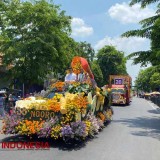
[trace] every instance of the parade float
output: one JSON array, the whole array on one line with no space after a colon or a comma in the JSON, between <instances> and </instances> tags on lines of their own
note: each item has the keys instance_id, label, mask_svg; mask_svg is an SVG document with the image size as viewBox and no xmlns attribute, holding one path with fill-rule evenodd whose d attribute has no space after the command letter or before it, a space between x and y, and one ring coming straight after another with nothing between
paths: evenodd
<instances>
[{"instance_id":1,"label":"parade float","mask_svg":"<svg viewBox=\"0 0 160 160\"><path fill-rule=\"evenodd\" d=\"M44 137L42 138L64 139L62 140L74 139L83 140L90 136L93 136L103 129L105 124L111 120L112 116L112 110L110 107L110 100L107 89L103 88L104 89L98 88L94 80L94 75L93 75L86 59L79 57L74 57L71 64L73 71L77 76L82 70L86 77L82 82L77 81L69 83L58 81L50 85L50 92L54 92L53 97L47 98L40 98L30 97L20 100L16 102L15 110L11 114L6 116L3 121L4 124L2 130L4 134L11 134L26 135L31 137L36 135L39 138Z\"/></svg>"},{"instance_id":2,"label":"parade float","mask_svg":"<svg viewBox=\"0 0 160 160\"><path fill-rule=\"evenodd\" d=\"M128 75L109 75L109 86L111 90L112 104L119 104L119 105L121 104L126 105L126 106L130 104L132 98L131 94L131 90L132 78Z\"/></svg>"}]
</instances>

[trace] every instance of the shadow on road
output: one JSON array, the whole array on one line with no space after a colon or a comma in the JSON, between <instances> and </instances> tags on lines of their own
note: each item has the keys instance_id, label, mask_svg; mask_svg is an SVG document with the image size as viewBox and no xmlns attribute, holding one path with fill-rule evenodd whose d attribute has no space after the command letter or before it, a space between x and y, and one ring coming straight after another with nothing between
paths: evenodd
<instances>
[{"instance_id":1,"label":"shadow on road","mask_svg":"<svg viewBox=\"0 0 160 160\"><path fill-rule=\"evenodd\" d=\"M130 119L114 120L115 123L120 123L124 124L129 127L133 128L137 128L136 129L134 132L132 129L131 133L132 135L141 136L145 136L155 138L159 140L160 140L160 117L150 117L152 118L146 117L135 117L137 118ZM139 129L138 131L136 130Z\"/></svg>"},{"instance_id":2,"label":"shadow on road","mask_svg":"<svg viewBox=\"0 0 160 160\"><path fill-rule=\"evenodd\" d=\"M148 110L149 113L158 114L160 114L160 109L158 108L159 109L154 110L156 109L152 110Z\"/></svg>"},{"instance_id":3,"label":"shadow on road","mask_svg":"<svg viewBox=\"0 0 160 160\"><path fill-rule=\"evenodd\" d=\"M119 108L123 107L127 107L127 105L123 104L112 104L112 107L116 107Z\"/></svg>"}]
</instances>

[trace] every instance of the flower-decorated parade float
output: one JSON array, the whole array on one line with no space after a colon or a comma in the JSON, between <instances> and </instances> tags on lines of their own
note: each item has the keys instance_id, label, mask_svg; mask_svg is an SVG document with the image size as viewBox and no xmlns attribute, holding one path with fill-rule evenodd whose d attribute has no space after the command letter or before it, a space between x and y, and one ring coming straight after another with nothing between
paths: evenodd
<instances>
[{"instance_id":1,"label":"flower-decorated parade float","mask_svg":"<svg viewBox=\"0 0 160 160\"><path fill-rule=\"evenodd\" d=\"M16 102L15 110L10 115L6 115L3 121L4 124L2 130L4 134L11 134L26 135L31 137L36 135L39 139L40 137L47 138L60 139L67 140L72 139L85 140L88 136L93 136L103 129L105 123L110 121L112 117L112 110L110 106L110 99L108 95L108 91L104 89L98 88L94 80L94 76L93 75L86 59L79 57L73 57L71 64L73 71L77 76L77 80L69 83L58 81L50 86L51 92L50 90L49 96L41 98L30 97ZM78 76L82 70L84 76L83 80L79 81Z\"/></svg>"}]
</instances>

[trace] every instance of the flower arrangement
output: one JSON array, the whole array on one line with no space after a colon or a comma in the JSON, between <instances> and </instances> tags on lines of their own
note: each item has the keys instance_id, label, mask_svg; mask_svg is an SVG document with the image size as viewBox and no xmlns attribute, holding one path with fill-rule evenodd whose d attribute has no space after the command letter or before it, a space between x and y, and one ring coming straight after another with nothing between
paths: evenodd
<instances>
[{"instance_id":1,"label":"flower arrangement","mask_svg":"<svg viewBox=\"0 0 160 160\"><path fill-rule=\"evenodd\" d=\"M91 122L89 120L85 120L84 122L86 125L86 136L91 135L92 135L91 126Z\"/></svg>"},{"instance_id":2,"label":"flower arrangement","mask_svg":"<svg viewBox=\"0 0 160 160\"><path fill-rule=\"evenodd\" d=\"M93 136L98 133L99 133L100 126L99 125L98 120L94 115L90 114L88 114L86 120L90 122L89 132L87 133L91 136Z\"/></svg>"},{"instance_id":3,"label":"flower arrangement","mask_svg":"<svg viewBox=\"0 0 160 160\"><path fill-rule=\"evenodd\" d=\"M86 128L87 128L85 123L82 121L78 121L76 122L72 122L71 125L72 130L74 134L74 137L79 139L80 138L85 138L86 137L88 133L85 131L87 131Z\"/></svg>"},{"instance_id":4,"label":"flower arrangement","mask_svg":"<svg viewBox=\"0 0 160 160\"><path fill-rule=\"evenodd\" d=\"M62 128L61 125L58 124L56 125L53 127L52 126L51 133L51 138L56 139L58 139L60 137L61 129Z\"/></svg>"},{"instance_id":5,"label":"flower arrangement","mask_svg":"<svg viewBox=\"0 0 160 160\"><path fill-rule=\"evenodd\" d=\"M93 136L98 133L104 126L105 121L111 120L112 114L112 110L104 107L103 106L105 99L105 95L103 91L98 87L94 88L91 84L91 81L86 83L86 81L81 83L77 82L70 83L66 88L66 83L59 81L52 84L51 87L52 91L59 92L63 92L63 94L55 93L54 97L50 99L38 99L34 97L30 97L26 99L22 100L16 102L16 109L20 108L20 115L23 111L21 110L25 109L25 111L31 110L32 114L40 113L38 115L44 116L44 115L52 113L47 117L48 119L34 119L33 121L33 116L29 119L21 119L23 118L14 111L12 115L7 115L4 120L4 125L2 129L4 134L15 134L26 135L31 136L35 134L39 137L49 138L56 139L63 138L64 140L73 139L71 138L82 140L89 136ZM82 69L80 57L75 57L72 61L71 65L73 69L74 73L79 74ZM103 107L97 107L98 104ZM66 91L65 93L62 91Z\"/></svg>"},{"instance_id":6,"label":"flower arrangement","mask_svg":"<svg viewBox=\"0 0 160 160\"><path fill-rule=\"evenodd\" d=\"M89 104L88 98L82 93L73 94L71 93L66 93L65 96L59 94L55 94L57 95L51 99L45 100L45 102L41 103L32 103L29 108L40 109L40 105L46 105L45 109L54 111L56 113L60 113L61 110L63 105L65 109L65 114L57 114L57 117L52 118L49 120L44 122L44 121L23 120L21 117L16 114L9 115L8 114L4 120L3 133L8 134L18 134L32 136L33 134L37 134L39 138L40 137L52 138L54 139L63 138L64 140L72 138L79 139L81 140L86 138L88 136L93 136L98 133L104 126L104 122L110 120L111 120L112 114L112 110L110 109L105 110L107 111L99 112L97 115L93 115L95 114L89 112L84 118L81 118L82 115L85 109L85 112L88 104ZM65 100L63 103L61 101L62 99ZM86 111L85 114L87 113Z\"/></svg>"},{"instance_id":7,"label":"flower arrangement","mask_svg":"<svg viewBox=\"0 0 160 160\"><path fill-rule=\"evenodd\" d=\"M113 114L111 109L108 109L108 110L103 113L105 113L106 121L110 121L112 118L112 116Z\"/></svg>"},{"instance_id":8,"label":"flower arrangement","mask_svg":"<svg viewBox=\"0 0 160 160\"><path fill-rule=\"evenodd\" d=\"M5 124L3 128L3 133L8 134L15 134L26 135L31 136L35 134L40 138L40 137L57 139L59 138L63 138L64 140L69 139L77 139L82 140L86 138L88 136L93 136L98 133L100 132L98 131L104 127L104 123L100 118L96 118L96 116L92 114L88 113L86 117L82 120L80 120L76 121L75 116L77 112L75 109L71 107L71 109L67 114L60 116L55 117L45 122L41 120L41 121L26 120L20 119L15 113L11 116L7 116L5 120ZM107 114L111 114L111 112L107 112Z\"/></svg>"},{"instance_id":9,"label":"flower arrangement","mask_svg":"<svg viewBox=\"0 0 160 160\"><path fill-rule=\"evenodd\" d=\"M59 81L57 82L52 84L51 87L51 88L55 89L55 90L60 92L64 90L65 83L61 81Z\"/></svg>"},{"instance_id":10,"label":"flower arrangement","mask_svg":"<svg viewBox=\"0 0 160 160\"><path fill-rule=\"evenodd\" d=\"M41 99L41 102L35 100L37 99L24 100L24 102L29 101L33 103L28 103L27 109L44 110L51 110L56 113L56 117L49 119L51 120L43 121L23 120L21 117L15 114L9 116L8 114L4 120L3 133L8 134L18 134L31 136L35 134L39 137L51 138L56 139L63 138L64 140L72 138L81 140L86 138L88 136L93 136L98 133L104 126L104 122L110 120L111 120L112 114L112 110L110 109L105 110L107 111L102 111L95 115L94 114L89 112L88 114L86 113L90 110L87 111L88 104L91 104L91 99L90 101L84 92L76 93L69 93L69 92L64 95L56 93L54 97L51 99ZM25 110L25 108L27 106L23 106ZM63 112L62 114L62 110L63 108ZM81 115L85 115L84 117Z\"/></svg>"},{"instance_id":11,"label":"flower arrangement","mask_svg":"<svg viewBox=\"0 0 160 160\"><path fill-rule=\"evenodd\" d=\"M28 109L43 110L49 110L48 106L47 105L47 101L45 100L41 102L41 103L36 101L36 102L29 103L31 104L29 106ZM25 107L24 106L24 108L25 108Z\"/></svg>"},{"instance_id":12,"label":"flower arrangement","mask_svg":"<svg viewBox=\"0 0 160 160\"><path fill-rule=\"evenodd\" d=\"M99 130L102 130L104 127L104 122L100 119L98 117L97 122L98 120Z\"/></svg>"},{"instance_id":13,"label":"flower arrangement","mask_svg":"<svg viewBox=\"0 0 160 160\"><path fill-rule=\"evenodd\" d=\"M44 107L45 105L46 100L44 99L38 100L40 99L37 100L34 96L34 100L33 98L31 99L32 98L17 101L16 102L15 108L19 108L17 107L21 108L25 108L29 109L34 108L41 105L42 107L44 103Z\"/></svg>"},{"instance_id":14,"label":"flower arrangement","mask_svg":"<svg viewBox=\"0 0 160 160\"><path fill-rule=\"evenodd\" d=\"M73 58L71 64L71 68L72 66L73 71L75 74L79 74L80 73L82 68L81 63L80 57L77 56Z\"/></svg>"},{"instance_id":15,"label":"flower arrangement","mask_svg":"<svg viewBox=\"0 0 160 160\"><path fill-rule=\"evenodd\" d=\"M41 127L38 133L38 137L40 138L44 137L48 138L52 135L51 134L52 127L58 123L58 119L56 116L55 118L51 118L51 119L43 123L42 128Z\"/></svg>"},{"instance_id":16,"label":"flower arrangement","mask_svg":"<svg viewBox=\"0 0 160 160\"><path fill-rule=\"evenodd\" d=\"M13 111L10 116L8 113L4 118L3 121L4 126L3 124L2 131L0 131L4 134L17 134L16 126L20 125L18 124L24 119L20 118L22 117L20 116Z\"/></svg>"},{"instance_id":17,"label":"flower arrangement","mask_svg":"<svg viewBox=\"0 0 160 160\"><path fill-rule=\"evenodd\" d=\"M54 99L59 102L60 102L61 98L63 95L58 93L55 93L55 96L52 98Z\"/></svg>"},{"instance_id":18,"label":"flower arrangement","mask_svg":"<svg viewBox=\"0 0 160 160\"><path fill-rule=\"evenodd\" d=\"M68 106L75 106L75 100L77 99L78 95L79 94L66 93L65 96L66 104L65 104L67 109Z\"/></svg>"},{"instance_id":19,"label":"flower arrangement","mask_svg":"<svg viewBox=\"0 0 160 160\"><path fill-rule=\"evenodd\" d=\"M94 90L92 86L92 84L91 86L89 82L89 84L87 83L83 83L76 82L69 84L69 86L67 87L67 91L70 93L80 93L85 92L86 94L89 93L89 92Z\"/></svg>"},{"instance_id":20,"label":"flower arrangement","mask_svg":"<svg viewBox=\"0 0 160 160\"><path fill-rule=\"evenodd\" d=\"M42 127L42 126L44 122L42 121L34 121L24 120L20 122L15 128L18 134L23 135L29 135L27 136L33 135L38 133Z\"/></svg>"},{"instance_id":21,"label":"flower arrangement","mask_svg":"<svg viewBox=\"0 0 160 160\"><path fill-rule=\"evenodd\" d=\"M54 111L55 112L59 112L60 110L60 101L59 103L56 99L52 98L52 99L47 100L47 105L48 109Z\"/></svg>"},{"instance_id":22,"label":"flower arrangement","mask_svg":"<svg viewBox=\"0 0 160 160\"><path fill-rule=\"evenodd\" d=\"M105 122L106 118L104 114L101 112L99 112L97 116L104 122Z\"/></svg>"},{"instance_id":23,"label":"flower arrangement","mask_svg":"<svg viewBox=\"0 0 160 160\"><path fill-rule=\"evenodd\" d=\"M65 141L66 138L74 138L74 134L70 125L66 125L62 127L61 130L61 135Z\"/></svg>"},{"instance_id":24,"label":"flower arrangement","mask_svg":"<svg viewBox=\"0 0 160 160\"><path fill-rule=\"evenodd\" d=\"M75 105L80 109L86 109L87 107L88 101L87 96L83 96L82 94L79 94L75 100Z\"/></svg>"}]
</instances>

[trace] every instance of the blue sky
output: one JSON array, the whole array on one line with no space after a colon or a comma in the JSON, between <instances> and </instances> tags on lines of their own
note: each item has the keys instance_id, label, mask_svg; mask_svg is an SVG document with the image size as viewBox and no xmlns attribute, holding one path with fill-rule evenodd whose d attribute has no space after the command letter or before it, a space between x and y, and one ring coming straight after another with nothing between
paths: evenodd
<instances>
[{"instance_id":1,"label":"blue sky","mask_svg":"<svg viewBox=\"0 0 160 160\"><path fill-rule=\"evenodd\" d=\"M155 9L154 11L154 6L149 6L142 10L139 4L134 5L133 7L128 7L129 0L54 0L54 4L61 5L61 10L65 10L67 15L72 16L72 37L77 41L85 41L91 44L96 51L106 45L111 45L115 46L118 50L123 51L127 55L132 52L143 50L147 50L150 48L150 44L149 40L136 37L127 39L128 38L121 38L120 35L126 31L140 28L140 25L137 23L141 20L154 15ZM131 60L127 62L127 70L128 72L134 80L138 73L140 69L140 65L131 65L132 61Z\"/></svg>"}]
</instances>

